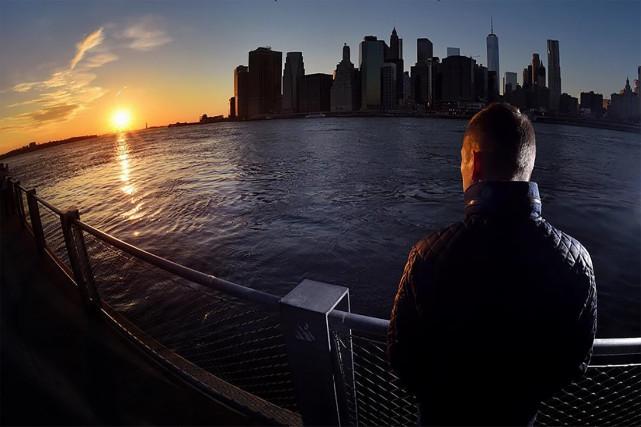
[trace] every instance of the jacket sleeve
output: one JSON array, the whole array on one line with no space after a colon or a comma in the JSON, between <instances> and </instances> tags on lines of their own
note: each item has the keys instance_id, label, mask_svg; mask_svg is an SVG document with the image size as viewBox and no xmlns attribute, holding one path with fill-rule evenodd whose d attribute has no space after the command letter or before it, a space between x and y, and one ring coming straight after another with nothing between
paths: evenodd
<instances>
[{"instance_id":1,"label":"jacket sleeve","mask_svg":"<svg viewBox=\"0 0 641 427\"><path fill-rule=\"evenodd\" d=\"M574 359L572 362L575 368L575 374L573 380L584 375L591 359L594 339L595 339L597 323L597 297L595 277L592 262L588 253L584 250L581 275L583 281L587 281L587 296L583 303L580 311L578 317L576 332L573 349Z\"/></svg>"},{"instance_id":2,"label":"jacket sleeve","mask_svg":"<svg viewBox=\"0 0 641 427\"><path fill-rule=\"evenodd\" d=\"M419 255L416 248L413 248L408 257L396 294L393 305L388 333L387 347L389 360L393 369L398 375L404 385L411 391L416 392L420 376L418 373L421 366L419 362L420 356L417 352L417 342L420 342L420 322L416 303L415 286L417 262Z\"/></svg>"},{"instance_id":3,"label":"jacket sleeve","mask_svg":"<svg viewBox=\"0 0 641 427\"><path fill-rule=\"evenodd\" d=\"M567 330L563 344L562 357L556 364L548 366L544 375L550 375L550 381L547 388L542 389L542 398L547 398L553 393L566 386L571 382L580 379L586 372L591 359L597 324L597 297L594 273L590 257L585 250L581 262L577 262L576 279L580 288L584 289L581 299L577 301L574 322Z\"/></svg>"}]
</instances>

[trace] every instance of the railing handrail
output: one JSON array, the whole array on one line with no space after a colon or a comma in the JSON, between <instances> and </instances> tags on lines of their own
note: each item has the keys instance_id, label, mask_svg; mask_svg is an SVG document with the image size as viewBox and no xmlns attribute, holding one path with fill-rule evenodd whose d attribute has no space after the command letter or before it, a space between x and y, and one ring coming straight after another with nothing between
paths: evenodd
<instances>
[{"instance_id":1,"label":"railing handrail","mask_svg":"<svg viewBox=\"0 0 641 427\"><path fill-rule=\"evenodd\" d=\"M337 310L333 310L329 315L330 319L341 324L345 327L363 333L369 334L376 338L386 338L390 320ZM594 340L594 344L595 354L608 355L612 355L637 354L641 353L641 337L632 337L628 338L598 338Z\"/></svg>"},{"instance_id":2,"label":"railing handrail","mask_svg":"<svg viewBox=\"0 0 641 427\"><path fill-rule=\"evenodd\" d=\"M281 298L272 294L247 287L190 268L144 250L119 239L79 220L73 220L80 228L97 238L163 270L174 274L190 281L243 300L247 300L264 305L269 311L278 311ZM390 320L334 309L328 315L331 321L340 323L345 327L359 332L368 334L375 338L384 339L387 335ZM594 340L594 353L602 355L614 355L641 354L641 337L631 337L627 338L598 338ZM63 215L62 211L36 195L38 201L56 214ZM18 184L19 189L25 192L28 190ZM15 180L8 178L15 184Z\"/></svg>"},{"instance_id":3,"label":"railing handrail","mask_svg":"<svg viewBox=\"0 0 641 427\"><path fill-rule=\"evenodd\" d=\"M114 237L91 226L79 220L74 221L80 228L99 239L108 243L133 256L143 260L161 269L175 274L183 278L206 287L212 289L225 293L238 298L248 300L263 305L272 310L278 310L280 298L268 293L247 287L242 286L226 280L187 267L146 251Z\"/></svg>"},{"instance_id":4,"label":"railing handrail","mask_svg":"<svg viewBox=\"0 0 641 427\"><path fill-rule=\"evenodd\" d=\"M63 212L48 202L41 198L36 194L35 196L36 200L51 211L59 215L63 215Z\"/></svg>"}]
</instances>

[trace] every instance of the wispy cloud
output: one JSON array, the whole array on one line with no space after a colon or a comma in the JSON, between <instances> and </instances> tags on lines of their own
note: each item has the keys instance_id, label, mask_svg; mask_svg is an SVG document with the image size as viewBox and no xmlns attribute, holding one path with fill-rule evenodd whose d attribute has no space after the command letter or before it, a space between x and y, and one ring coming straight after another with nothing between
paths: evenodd
<instances>
[{"instance_id":1,"label":"wispy cloud","mask_svg":"<svg viewBox=\"0 0 641 427\"><path fill-rule=\"evenodd\" d=\"M103 28L101 27L87 36L80 42L76 46L76 53L70 63L70 69L74 69L76 66L82 59L87 51L98 46L102 43L104 39Z\"/></svg>"},{"instance_id":2,"label":"wispy cloud","mask_svg":"<svg viewBox=\"0 0 641 427\"><path fill-rule=\"evenodd\" d=\"M19 83L13 86L13 91L22 94L32 94L31 98L8 105L7 108L29 108L29 111L5 117L0 119L0 129L9 130L37 127L52 123L58 123L71 119L80 111L104 95L108 91L102 87L93 85L96 75L91 71L117 59L116 55L107 50L90 55L89 51L99 46L104 40L103 28L98 28L76 44L75 54L67 67L54 71L45 80Z\"/></svg>"},{"instance_id":3,"label":"wispy cloud","mask_svg":"<svg viewBox=\"0 0 641 427\"><path fill-rule=\"evenodd\" d=\"M65 67L55 70L45 79L38 81L28 81L15 84L10 90L21 97L5 107L22 110L22 112L0 118L0 130L11 130L40 127L69 120L106 94L107 90L95 84L98 70L105 65L118 60L119 56L114 51L125 47L140 51L148 51L171 42L172 38L163 30L160 19L152 16L146 16L124 28L113 24L101 26L81 39L75 46L72 59ZM126 41L126 45L122 47L122 42L118 43L117 39Z\"/></svg>"},{"instance_id":4,"label":"wispy cloud","mask_svg":"<svg viewBox=\"0 0 641 427\"><path fill-rule=\"evenodd\" d=\"M58 121L63 120L67 118L72 115L75 110L79 108L79 105L67 104L58 104L29 113L29 116L34 120L41 123L51 121Z\"/></svg>"},{"instance_id":5,"label":"wispy cloud","mask_svg":"<svg viewBox=\"0 0 641 427\"><path fill-rule=\"evenodd\" d=\"M107 53L102 53L94 55L88 58L85 65L89 68L97 68L101 67L106 64L117 60L119 56L109 52L105 52Z\"/></svg>"},{"instance_id":6,"label":"wispy cloud","mask_svg":"<svg viewBox=\"0 0 641 427\"><path fill-rule=\"evenodd\" d=\"M106 94L108 90L92 84L96 77L94 73L82 72L78 70L65 69L53 73L47 80L36 82L31 82L28 90L34 92L34 98L8 105L9 108L21 108L30 107L29 111L0 119L0 128L5 130L37 127L54 122L58 123L71 119L79 112Z\"/></svg>"},{"instance_id":7,"label":"wispy cloud","mask_svg":"<svg viewBox=\"0 0 641 427\"><path fill-rule=\"evenodd\" d=\"M127 46L133 49L143 51L147 51L171 42L173 39L160 27L160 23L157 18L150 16L146 16L139 21L131 25L121 33L121 37L127 39L129 42Z\"/></svg>"},{"instance_id":8,"label":"wispy cloud","mask_svg":"<svg viewBox=\"0 0 641 427\"><path fill-rule=\"evenodd\" d=\"M12 89L16 92L26 92L30 90L36 85L39 83L37 82L24 82L26 83L22 83L16 84Z\"/></svg>"}]
</instances>

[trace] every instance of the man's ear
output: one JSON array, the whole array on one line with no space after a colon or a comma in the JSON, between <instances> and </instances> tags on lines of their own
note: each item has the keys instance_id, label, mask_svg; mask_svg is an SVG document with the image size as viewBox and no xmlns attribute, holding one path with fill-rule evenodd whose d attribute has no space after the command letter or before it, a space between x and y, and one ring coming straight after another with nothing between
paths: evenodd
<instances>
[{"instance_id":1,"label":"man's ear","mask_svg":"<svg viewBox=\"0 0 641 427\"><path fill-rule=\"evenodd\" d=\"M472 178L472 182L475 183L482 180L484 171L483 166L483 153L479 151L473 151L473 161Z\"/></svg>"}]
</instances>

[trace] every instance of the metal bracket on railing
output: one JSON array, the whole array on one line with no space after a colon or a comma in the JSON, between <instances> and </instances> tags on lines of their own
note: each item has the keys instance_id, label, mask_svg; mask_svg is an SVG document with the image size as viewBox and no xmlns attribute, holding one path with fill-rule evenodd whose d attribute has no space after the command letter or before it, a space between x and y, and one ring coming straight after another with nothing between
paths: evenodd
<instances>
[{"instance_id":1,"label":"metal bracket on railing","mask_svg":"<svg viewBox=\"0 0 641 427\"><path fill-rule=\"evenodd\" d=\"M40 216L38 203L35 196L36 192L35 188L27 191L27 201L29 208L29 212L31 223L32 230L36 241L36 245L39 251L43 254L45 247L45 238Z\"/></svg>"},{"instance_id":2,"label":"metal bracket on railing","mask_svg":"<svg viewBox=\"0 0 641 427\"><path fill-rule=\"evenodd\" d=\"M74 277L83 298L88 307L93 308L99 308L101 304L100 298L95 285L94 277L85 244L83 232L75 222L80 218L78 210L71 210L61 214L61 220L65 243L69 257Z\"/></svg>"},{"instance_id":3,"label":"metal bracket on railing","mask_svg":"<svg viewBox=\"0 0 641 427\"><path fill-rule=\"evenodd\" d=\"M286 342L289 362L293 377L299 408L305 425L349 425L344 407L345 403L342 397L343 384L339 384L345 379L336 370L333 354L333 347L328 320L328 313L342 303L349 311L349 288L308 280L304 280L281 300L281 325Z\"/></svg>"},{"instance_id":4,"label":"metal bracket on railing","mask_svg":"<svg viewBox=\"0 0 641 427\"><path fill-rule=\"evenodd\" d=\"M334 365L334 371L337 378L336 384L340 415L342 425L358 425L358 413L353 354L353 347L351 329L345 325L330 321L328 316L332 346L332 353ZM349 306L349 299L347 299L347 313L352 309Z\"/></svg>"}]
</instances>

